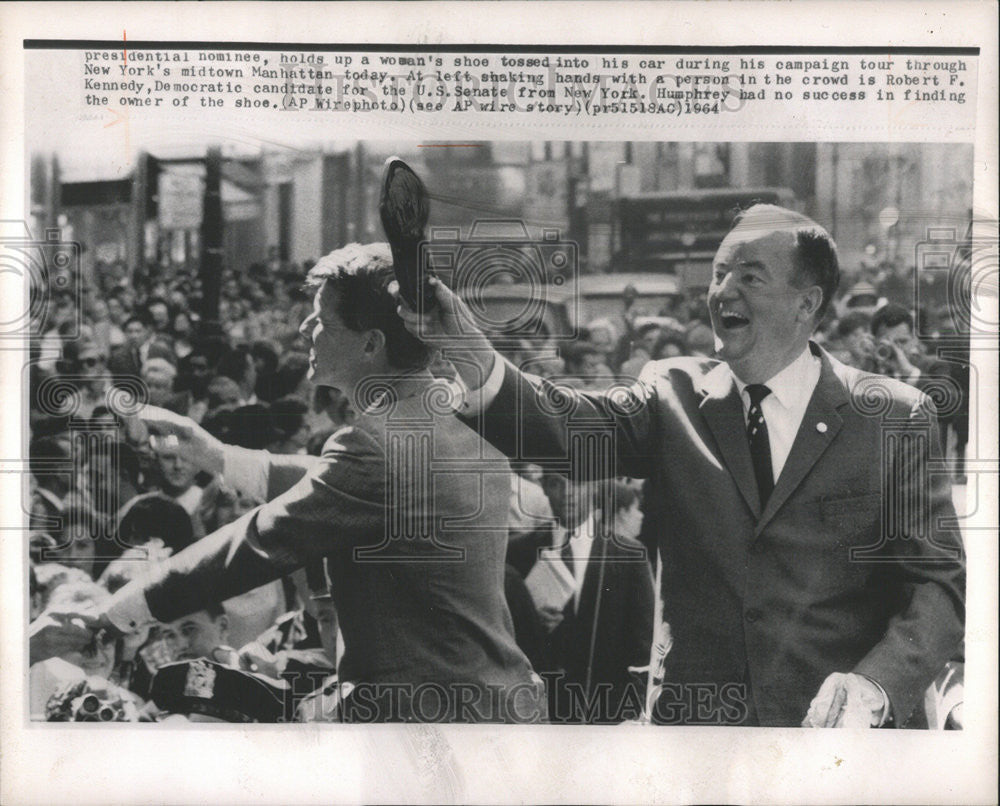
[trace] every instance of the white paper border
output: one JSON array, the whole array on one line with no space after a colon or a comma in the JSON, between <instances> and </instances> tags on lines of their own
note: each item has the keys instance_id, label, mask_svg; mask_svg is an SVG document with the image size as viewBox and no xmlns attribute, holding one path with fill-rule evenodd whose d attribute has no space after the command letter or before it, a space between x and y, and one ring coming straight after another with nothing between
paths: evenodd
<instances>
[{"instance_id":1,"label":"white paper border","mask_svg":"<svg viewBox=\"0 0 1000 806\"><path fill-rule=\"evenodd\" d=\"M394 801L553 802L994 803L997 766L997 537L970 545L966 729L960 733L936 734L909 731L845 732L762 729L393 727L387 726L204 727L180 731L158 726L98 731L23 724L19 712L23 679L23 579L19 538L2 532L2 759L2 803L266 803ZM995 3L844 2L699 2L695 3L365 4L8 4L0 8L0 73L3 194L0 219L24 218L23 71L23 37L117 39L126 28L130 39L170 39L445 43L486 42L658 45L719 45L980 46L974 209L997 219L997 24ZM23 356L0 350L4 400L0 461L20 457L20 410L13 402ZM996 446L996 395L983 394L978 401L982 446ZM1 504L8 513L20 505L16 474L4 472ZM977 513L978 523L997 525L996 489ZM996 360L977 365L985 389L997 390Z\"/></svg>"}]
</instances>

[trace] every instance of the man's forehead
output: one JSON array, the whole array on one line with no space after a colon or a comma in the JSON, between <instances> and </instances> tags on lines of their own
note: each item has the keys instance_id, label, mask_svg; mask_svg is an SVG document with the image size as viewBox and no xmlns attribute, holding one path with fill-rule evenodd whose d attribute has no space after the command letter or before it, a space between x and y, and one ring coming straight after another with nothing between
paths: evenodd
<instances>
[{"instance_id":1,"label":"man's forehead","mask_svg":"<svg viewBox=\"0 0 1000 806\"><path fill-rule=\"evenodd\" d=\"M750 262L766 263L768 259L794 257L796 237L794 228L762 224L745 224L741 223L727 234L717 252L715 263Z\"/></svg>"}]
</instances>

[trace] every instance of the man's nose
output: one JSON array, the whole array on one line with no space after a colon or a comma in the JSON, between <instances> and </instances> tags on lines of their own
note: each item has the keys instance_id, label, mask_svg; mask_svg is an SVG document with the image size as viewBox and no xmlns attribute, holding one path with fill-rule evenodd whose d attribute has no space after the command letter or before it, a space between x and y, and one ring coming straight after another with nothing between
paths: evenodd
<instances>
[{"instance_id":1,"label":"man's nose","mask_svg":"<svg viewBox=\"0 0 1000 806\"><path fill-rule=\"evenodd\" d=\"M312 326L314 315L310 315L304 319L299 328L299 333L303 338L308 339Z\"/></svg>"},{"instance_id":2,"label":"man's nose","mask_svg":"<svg viewBox=\"0 0 1000 806\"><path fill-rule=\"evenodd\" d=\"M722 298L731 298L735 296L736 286L732 272L726 272L725 274L715 279L713 295Z\"/></svg>"}]
</instances>

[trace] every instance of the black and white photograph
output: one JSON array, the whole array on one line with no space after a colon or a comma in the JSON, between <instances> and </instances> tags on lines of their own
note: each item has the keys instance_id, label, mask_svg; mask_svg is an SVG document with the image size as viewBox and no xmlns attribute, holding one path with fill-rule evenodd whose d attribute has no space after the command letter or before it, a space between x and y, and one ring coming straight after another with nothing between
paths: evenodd
<instances>
[{"instance_id":1,"label":"black and white photograph","mask_svg":"<svg viewBox=\"0 0 1000 806\"><path fill-rule=\"evenodd\" d=\"M435 21L468 4L374 4L366 38L311 30L219 29L239 9L276 19L268 3L205 12L212 36L153 21L192 6L150 3L116 21L48 31L19 19L21 38L4 40L20 70L23 115L3 198L23 205L2 218L4 430L4 754L16 764L9 802L230 802L391 802L987 802L996 764L996 307L996 161L995 88L995 37L932 37L879 48L874 33L822 43L791 38L551 42L489 36L487 10L470 36L434 41L374 33L394 12ZM197 783L166 777L167 762L199 771ZM721 19L721 4L706 3L692 20ZM291 4L330 22L336 9ZM972 21L990 4L962 4ZM327 764L338 779L310 783ZM626 4L633 20L653 4Z\"/></svg>"}]
</instances>

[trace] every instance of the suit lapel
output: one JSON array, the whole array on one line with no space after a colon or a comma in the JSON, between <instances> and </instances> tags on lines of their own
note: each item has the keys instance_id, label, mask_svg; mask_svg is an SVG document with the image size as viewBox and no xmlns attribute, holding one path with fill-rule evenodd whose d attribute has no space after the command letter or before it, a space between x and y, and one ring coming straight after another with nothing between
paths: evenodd
<instances>
[{"instance_id":1,"label":"suit lapel","mask_svg":"<svg viewBox=\"0 0 1000 806\"><path fill-rule=\"evenodd\" d=\"M838 376L828 355L816 348L821 359L821 371L819 380L811 398L785 464L755 530L755 538L795 490L836 437L843 425L838 409L849 402L849 396L843 380Z\"/></svg>"},{"instance_id":2,"label":"suit lapel","mask_svg":"<svg viewBox=\"0 0 1000 806\"><path fill-rule=\"evenodd\" d=\"M702 390L705 396L700 406L701 412L718 445L723 460L743 497L756 519L760 514L760 503L751 460L742 403L735 383L727 365L720 363L704 376Z\"/></svg>"}]
</instances>

